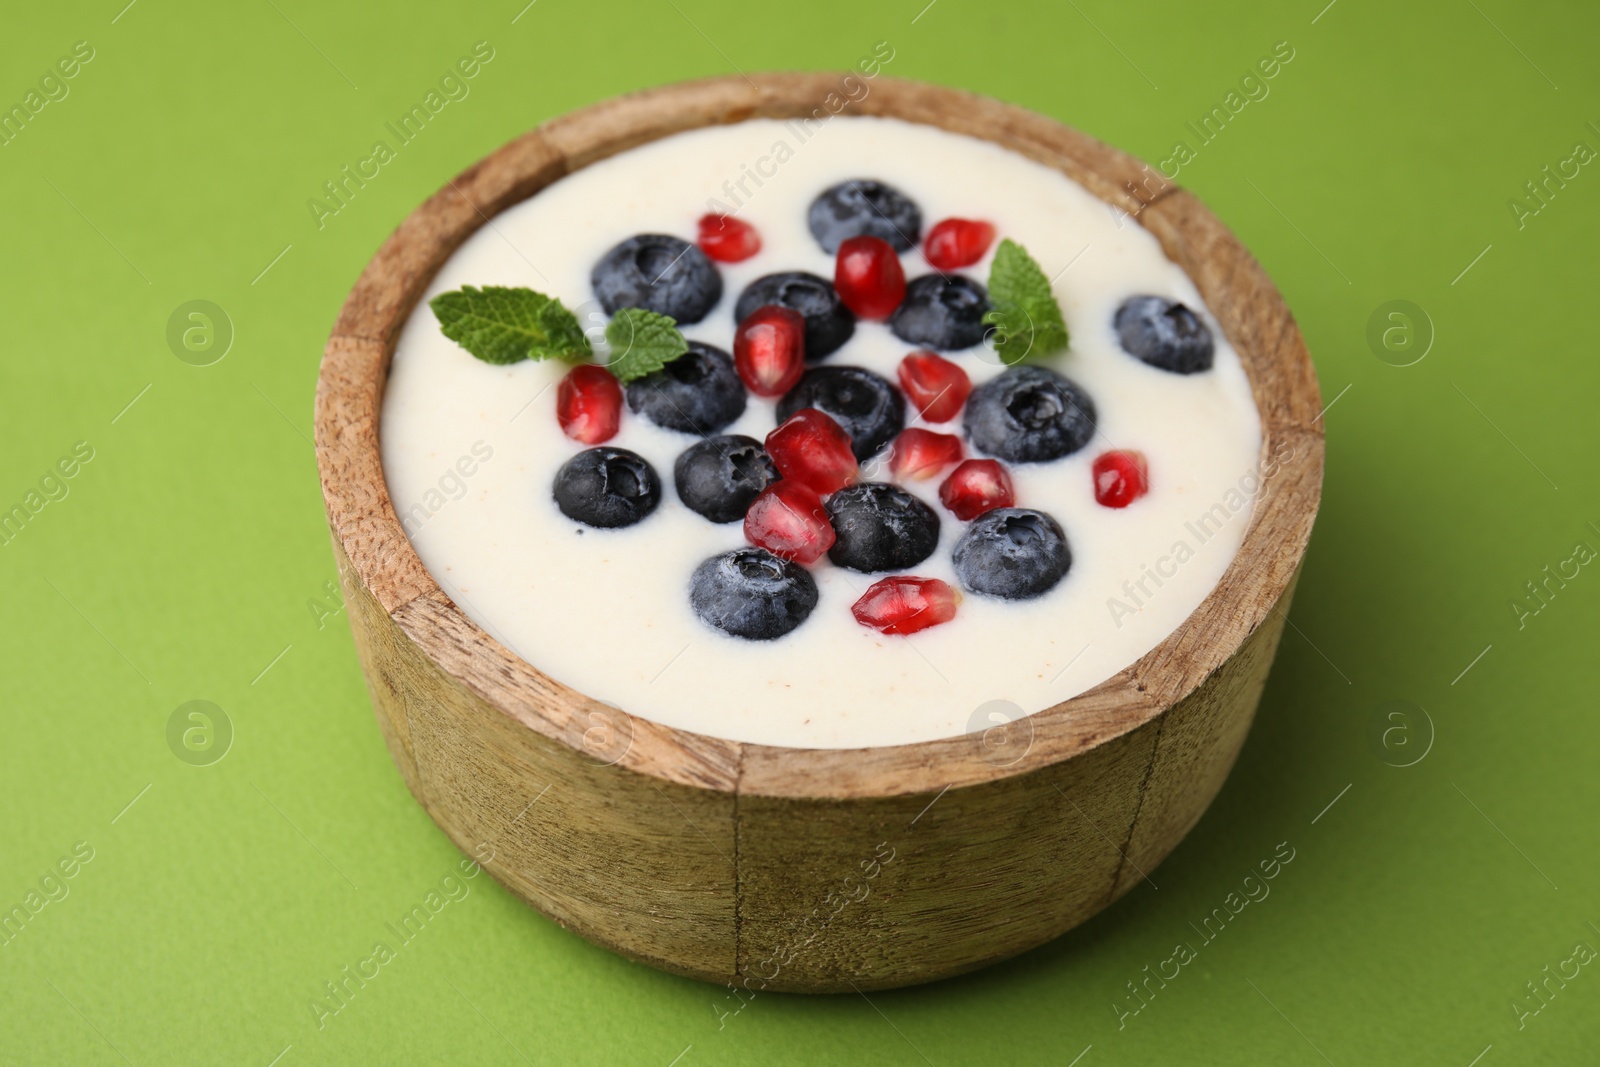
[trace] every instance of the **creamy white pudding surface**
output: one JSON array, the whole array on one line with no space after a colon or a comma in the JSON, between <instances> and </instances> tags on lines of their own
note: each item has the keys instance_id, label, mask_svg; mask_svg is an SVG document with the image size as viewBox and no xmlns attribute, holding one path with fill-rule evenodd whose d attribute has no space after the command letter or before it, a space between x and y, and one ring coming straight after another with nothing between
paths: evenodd
<instances>
[{"instance_id":1,"label":"creamy white pudding surface","mask_svg":"<svg viewBox=\"0 0 1600 1067\"><path fill-rule=\"evenodd\" d=\"M781 746L847 748L919 742L989 727L1000 700L1031 714L1082 692L1126 667L1169 635L1213 589L1240 545L1259 478L1260 421L1240 361L1191 283L1150 234L1059 173L990 143L892 119L838 116L815 128L761 120L682 133L584 167L491 220L449 259L402 330L380 420L382 460L390 493L424 565L469 616L529 663L563 683L646 719L719 737ZM1052 281L1072 337L1069 349L1043 363L1082 385L1098 409L1098 433L1089 446L1055 463L1010 465L1018 506L1047 511L1066 531L1074 562L1064 581L1038 599L1010 603L967 593L954 620L908 637L882 635L855 622L850 606L880 575L862 575L821 560L809 567L821 592L816 610L792 634L766 643L729 637L699 621L688 604L689 577L701 560L746 544L740 523L713 524L682 505L673 486L673 462L697 437L667 430L628 410L611 445L639 452L661 475L662 503L646 520L618 531L587 528L561 514L551 496L557 467L586 446L564 437L555 414L556 385L569 367L556 361L497 366L481 362L443 335L426 300L466 285L525 286L558 298L588 326L602 324L589 282L592 266L614 244L637 233L672 233L690 241L711 197L734 209L724 183L734 182L738 216L760 231L763 249L741 264L719 264L725 291L714 311L683 334L732 352L735 300L749 282L766 273L802 269L832 280L835 263L806 228L807 207L822 190L851 177L886 180L920 204L924 232L949 216L985 220L1029 251ZM1122 300L1139 293L1181 299L1210 325L1216 348L1213 369L1189 376L1154 369L1121 350L1111 319ZM1097 504L1090 474L1094 457L1112 448L1141 450L1148 459L1150 492L1119 511ZM866 367L890 379L911 348L881 323L861 321L852 339L822 365ZM966 526L938 504L936 480L905 484L941 515L940 548L910 573L958 584L951 549ZM774 402L751 396L744 416L723 431L762 439L775 426ZM980 384L1002 369L989 350L945 353ZM906 425L960 434L960 421L927 425L908 403ZM909 279L931 269L915 248L901 255ZM962 273L986 283L993 250ZM881 456L864 464L864 476L890 481Z\"/></svg>"}]
</instances>

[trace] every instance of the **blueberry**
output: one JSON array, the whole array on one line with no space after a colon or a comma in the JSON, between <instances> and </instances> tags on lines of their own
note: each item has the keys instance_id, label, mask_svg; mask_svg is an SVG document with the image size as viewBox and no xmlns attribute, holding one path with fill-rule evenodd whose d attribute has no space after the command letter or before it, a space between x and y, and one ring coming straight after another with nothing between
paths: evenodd
<instances>
[{"instance_id":1,"label":"blueberry","mask_svg":"<svg viewBox=\"0 0 1600 1067\"><path fill-rule=\"evenodd\" d=\"M609 528L629 526L648 516L660 502L661 486L655 469L638 454L623 448L600 446L578 453L561 466L555 478L553 494L558 507L568 517L592 527Z\"/></svg>"},{"instance_id":2,"label":"blueberry","mask_svg":"<svg viewBox=\"0 0 1600 1067\"><path fill-rule=\"evenodd\" d=\"M900 339L914 345L948 351L970 348L983 340L988 326L982 320L991 307L986 290L980 283L961 275L926 274L909 281L904 299L889 320L890 329Z\"/></svg>"},{"instance_id":3,"label":"blueberry","mask_svg":"<svg viewBox=\"0 0 1600 1067\"><path fill-rule=\"evenodd\" d=\"M859 461L879 453L904 427L904 399L899 389L882 376L858 367L840 366L816 368L806 371L797 385L783 396L775 409L779 424L803 408L815 408L831 416L850 435L853 453Z\"/></svg>"},{"instance_id":4,"label":"blueberry","mask_svg":"<svg viewBox=\"0 0 1600 1067\"><path fill-rule=\"evenodd\" d=\"M960 582L970 591L987 596L1014 600L1038 597L1056 585L1071 567L1071 554L1062 528L1050 515L1032 509L1004 508L988 511L972 522L953 550L953 565Z\"/></svg>"},{"instance_id":5,"label":"blueberry","mask_svg":"<svg viewBox=\"0 0 1600 1067\"><path fill-rule=\"evenodd\" d=\"M940 523L938 515L923 501L895 485L878 482L863 482L843 489L829 497L825 505L836 534L836 540L828 554L831 561L840 566L867 573L911 568L928 558L937 546Z\"/></svg>"},{"instance_id":6,"label":"blueberry","mask_svg":"<svg viewBox=\"0 0 1600 1067\"><path fill-rule=\"evenodd\" d=\"M855 332L855 316L841 301L831 282L812 273L793 271L765 275L752 282L741 294L735 306L735 320L741 322L761 306L772 305L786 307L801 314L805 321L806 360L813 362L822 360L845 344Z\"/></svg>"},{"instance_id":7,"label":"blueberry","mask_svg":"<svg viewBox=\"0 0 1600 1067\"><path fill-rule=\"evenodd\" d=\"M1068 455L1084 447L1095 433L1096 413L1092 399L1074 382L1042 366L1011 367L973 390L965 408L964 427L973 446L983 452L1014 463L1044 462Z\"/></svg>"},{"instance_id":8,"label":"blueberry","mask_svg":"<svg viewBox=\"0 0 1600 1067\"><path fill-rule=\"evenodd\" d=\"M818 591L814 579L803 567L758 548L741 548L707 559L696 568L690 580L690 604L699 619L729 635L754 640L771 640L786 635L804 622L818 602Z\"/></svg>"},{"instance_id":9,"label":"blueberry","mask_svg":"<svg viewBox=\"0 0 1600 1067\"><path fill-rule=\"evenodd\" d=\"M917 205L897 189L885 183L869 179L856 179L843 182L826 190L813 201L808 212L809 229L827 253L834 254L842 242L852 237L866 235L881 238L902 252L914 247L920 240L921 214Z\"/></svg>"},{"instance_id":10,"label":"blueberry","mask_svg":"<svg viewBox=\"0 0 1600 1067\"><path fill-rule=\"evenodd\" d=\"M641 234L622 241L606 253L595 266L591 275L591 283L604 310L610 315L623 308L640 308L672 317L681 325L699 322L721 298L723 285L719 272L699 248L671 235Z\"/></svg>"},{"instance_id":11,"label":"blueberry","mask_svg":"<svg viewBox=\"0 0 1600 1067\"><path fill-rule=\"evenodd\" d=\"M1210 369L1213 365L1214 345L1210 330L1193 310L1181 303L1157 296L1146 295L1128 298L1116 311L1113 322L1124 350L1153 367L1179 374L1191 374Z\"/></svg>"},{"instance_id":12,"label":"blueberry","mask_svg":"<svg viewBox=\"0 0 1600 1067\"><path fill-rule=\"evenodd\" d=\"M778 478L775 466L760 443L750 437L739 435L725 435L705 439L692 445L679 456L674 467L674 480L679 497L687 507L713 522L726 523L741 519L759 493Z\"/></svg>"},{"instance_id":13,"label":"blueberry","mask_svg":"<svg viewBox=\"0 0 1600 1067\"><path fill-rule=\"evenodd\" d=\"M731 357L722 350L698 341L689 341L687 352L668 363L660 370L630 382L625 388L629 408L665 428L700 435L715 433L740 417L747 406L745 388L734 368Z\"/></svg>"}]
</instances>

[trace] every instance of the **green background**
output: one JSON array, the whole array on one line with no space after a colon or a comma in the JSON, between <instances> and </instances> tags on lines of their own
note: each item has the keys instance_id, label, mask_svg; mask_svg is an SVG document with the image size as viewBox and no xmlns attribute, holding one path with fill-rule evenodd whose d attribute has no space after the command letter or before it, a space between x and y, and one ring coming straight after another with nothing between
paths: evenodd
<instances>
[{"instance_id":1,"label":"green background","mask_svg":"<svg viewBox=\"0 0 1600 1067\"><path fill-rule=\"evenodd\" d=\"M78 40L96 55L0 154L6 341L0 348L0 506L18 503L78 440L95 456L0 554L5 715L0 720L0 904L9 909L81 840L95 855L0 953L0 1062L17 1063L627 1062L644 1064L1017 1062L1274 1064L1594 1062L1600 1033L1600 966L1591 964L1520 1022L1513 997L1600 934L1595 710L1600 569L1589 565L1520 621L1511 601L1582 542L1599 549L1594 318L1600 175L1590 163L1520 227L1507 202L1581 141L1600 148L1593 5L1467 0L1402 6L1359 0L1214 4L829 2L782 6L687 0L396 3L336 9L306 0L237 3L10 5L0 43L0 103L15 103ZM385 234L449 176L535 123L622 91L735 70L850 67L882 40L896 51L886 73L965 87L1033 108L1156 161L1279 40L1296 57L1180 175L1257 253L1296 310L1331 406L1325 501L1283 646L1242 760L1209 814L1164 866L1114 908L1050 946L976 975L916 990L821 999L763 995L718 1029L727 991L632 965L563 931L481 877L321 1030L307 1004L460 859L403 788L374 725L343 616L313 610L334 577L309 434L320 348L346 292ZM305 203L480 39L496 58L401 155L319 231ZM1296 859L1123 1030L1111 1005L1284 840ZM222 306L237 334L221 362L196 368L168 349L168 316L194 298ZM224 708L235 735L221 762L191 767L168 748L168 717L192 698ZM1415 336L1436 335L1423 361L1397 368L1368 345L1369 317L1400 298L1421 306ZM1394 700L1414 704L1405 720L1382 720Z\"/></svg>"}]
</instances>

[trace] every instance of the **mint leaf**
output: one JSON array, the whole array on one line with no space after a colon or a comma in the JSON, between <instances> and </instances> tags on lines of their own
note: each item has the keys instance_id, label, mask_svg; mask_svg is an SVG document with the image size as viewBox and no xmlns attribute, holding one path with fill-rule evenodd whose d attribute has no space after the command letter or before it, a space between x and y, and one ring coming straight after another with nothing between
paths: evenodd
<instances>
[{"instance_id":1,"label":"mint leaf","mask_svg":"<svg viewBox=\"0 0 1600 1067\"><path fill-rule=\"evenodd\" d=\"M1008 238L999 244L991 267L988 288L993 309L984 316L984 322L998 327L991 336L996 352L1004 363L1011 365L1028 358L1043 358L1068 347L1069 337L1060 308L1043 271L1023 247Z\"/></svg>"},{"instance_id":2,"label":"mint leaf","mask_svg":"<svg viewBox=\"0 0 1600 1067\"><path fill-rule=\"evenodd\" d=\"M467 287L438 295L430 303L444 334L481 360L495 364L510 364L526 359L556 359L576 363L588 361L592 350L575 316L557 300L527 288Z\"/></svg>"},{"instance_id":3,"label":"mint leaf","mask_svg":"<svg viewBox=\"0 0 1600 1067\"><path fill-rule=\"evenodd\" d=\"M618 311L606 327L606 339L612 351L607 366L624 385L659 370L687 352L687 342L671 317L637 308L625 308Z\"/></svg>"}]
</instances>

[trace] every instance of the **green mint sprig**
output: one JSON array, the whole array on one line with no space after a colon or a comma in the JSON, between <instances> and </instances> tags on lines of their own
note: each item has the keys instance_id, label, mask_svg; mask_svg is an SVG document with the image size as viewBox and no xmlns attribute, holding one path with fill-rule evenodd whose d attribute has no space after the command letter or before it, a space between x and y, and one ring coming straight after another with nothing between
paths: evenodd
<instances>
[{"instance_id":1,"label":"green mint sprig","mask_svg":"<svg viewBox=\"0 0 1600 1067\"><path fill-rule=\"evenodd\" d=\"M1004 363L1012 365L1027 359L1043 358L1065 349L1070 340L1060 307L1041 268L1023 247L1010 239L1003 239L991 265L988 287L993 309L984 316L984 322L997 327L992 336L996 352Z\"/></svg>"},{"instance_id":2,"label":"green mint sprig","mask_svg":"<svg viewBox=\"0 0 1600 1067\"><path fill-rule=\"evenodd\" d=\"M637 308L623 308L616 313L606 327L605 336L611 352L607 366L623 385L659 370L687 352L687 342L672 317Z\"/></svg>"},{"instance_id":3,"label":"green mint sprig","mask_svg":"<svg viewBox=\"0 0 1600 1067\"><path fill-rule=\"evenodd\" d=\"M589 361L593 351L575 316L556 299L526 288L464 286L460 290L443 293L429 301L444 334L479 359L494 364L511 364L527 359L541 360L552 358L575 364Z\"/></svg>"},{"instance_id":4,"label":"green mint sprig","mask_svg":"<svg viewBox=\"0 0 1600 1067\"><path fill-rule=\"evenodd\" d=\"M443 333L480 360L501 365L528 360L556 359L571 363L589 362L594 352L576 317L556 299L526 288L464 286L459 290L439 294L430 303ZM612 354L606 366L624 384L654 372L687 352L687 343L673 318L638 308L621 308L607 325L605 335Z\"/></svg>"}]
</instances>

